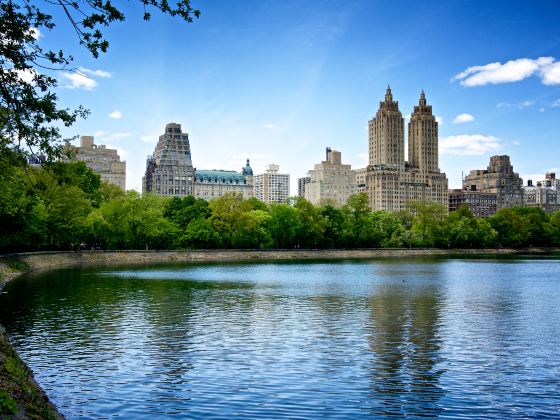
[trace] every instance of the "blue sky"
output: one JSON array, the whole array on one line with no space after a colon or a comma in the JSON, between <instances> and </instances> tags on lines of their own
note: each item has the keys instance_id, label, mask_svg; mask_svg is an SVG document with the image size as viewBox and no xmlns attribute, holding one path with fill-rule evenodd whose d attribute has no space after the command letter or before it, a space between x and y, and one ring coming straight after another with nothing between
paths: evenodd
<instances>
[{"instance_id":1,"label":"blue sky","mask_svg":"<svg viewBox=\"0 0 560 420\"><path fill-rule=\"evenodd\" d=\"M116 147L127 162L127 188L140 189L146 158L152 151L167 122L180 122L190 138L195 168L240 170L248 157L257 174L269 163L279 163L281 172L290 173L292 181L291 195L297 194L296 180L323 159L327 145L341 151L343 161L357 168L367 165L367 121L373 117L389 83L404 115L410 114L422 88L440 121L440 169L448 174L450 188L460 186L462 171L487 167L490 155L509 154L515 169L525 178L544 178L544 172L560 167L560 157L556 148L560 134L560 1L436 1L386 2L367 0L343 1L201 1L193 0L193 5L201 10L201 18L190 24L154 13L152 21L145 24L135 0L124 4L127 22L113 25L106 33L110 41L109 52L96 60L80 49L69 25L61 17L55 30L43 33L39 42L45 46L63 47L90 78L60 72L58 94L65 106L83 105L91 110L90 118L77 123L64 134L96 135L96 143Z\"/></svg>"}]
</instances>

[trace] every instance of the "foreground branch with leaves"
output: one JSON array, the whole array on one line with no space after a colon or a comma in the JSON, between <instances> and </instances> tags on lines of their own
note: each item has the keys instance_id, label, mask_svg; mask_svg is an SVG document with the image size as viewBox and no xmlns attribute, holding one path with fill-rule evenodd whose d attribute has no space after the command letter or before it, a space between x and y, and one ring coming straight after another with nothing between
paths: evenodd
<instances>
[{"instance_id":1,"label":"foreground branch with leaves","mask_svg":"<svg viewBox=\"0 0 560 420\"><path fill-rule=\"evenodd\" d=\"M40 2L41 8L32 0L9 0L0 2L0 156L5 160L22 164L31 156L37 156L52 162L62 155L64 145L72 138L63 139L59 129L64 126L69 127L79 118L85 118L89 112L81 106L73 110L60 106L56 91L58 70L75 71L72 57L61 50L56 51L43 49L38 41L41 33L53 30L56 25L51 13L60 9L76 33L77 41L96 58L107 51L110 43L102 31L113 23L125 21L125 16L119 8L109 1L93 0L59 0ZM144 19L149 20L153 9L190 22L200 15L199 11L191 7L190 0L179 0L174 5L165 0L137 0L144 11Z\"/></svg>"}]
</instances>

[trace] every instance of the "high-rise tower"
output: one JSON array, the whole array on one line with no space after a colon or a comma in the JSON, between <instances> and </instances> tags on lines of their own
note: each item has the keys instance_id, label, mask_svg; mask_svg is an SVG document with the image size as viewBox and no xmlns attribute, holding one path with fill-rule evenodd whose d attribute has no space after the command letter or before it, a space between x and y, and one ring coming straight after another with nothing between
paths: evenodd
<instances>
[{"instance_id":1,"label":"high-rise tower","mask_svg":"<svg viewBox=\"0 0 560 420\"><path fill-rule=\"evenodd\" d=\"M410 166L418 168L422 172L435 172L439 171L438 164L438 123L432 113L432 106L427 104L423 89L420 95L418 106L414 106L408 126L408 158Z\"/></svg>"},{"instance_id":2,"label":"high-rise tower","mask_svg":"<svg viewBox=\"0 0 560 420\"><path fill-rule=\"evenodd\" d=\"M385 100L380 105L375 118L369 121L369 165L366 171L366 191L369 197L371 208L377 210L398 211L406 209L411 202L429 202L441 204L447 208L447 177L438 169L438 124L432 114L432 108L427 104L424 92L421 93L418 106L414 107L409 126L409 162L404 161L404 121L398 107L398 102L394 101L390 87L386 91Z\"/></svg>"},{"instance_id":3,"label":"high-rise tower","mask_svg":"<svg viewBox=\"0 0 560 420\"><path fill-rule=\"evenodd\" d=\"M194 195L194 170L191 158L191 152L188 134L182 132L181 125L174 123L168 123L165 128L165 132L160 136L153 155L148 157L146 171L143 181L143 192L149 192L164 195L184 196L189 195Z\"/></svg>"},{"instance_id":4,"label":"high-rise tower","mask_svg":"<svg viewBox=\"0 0 560 420\"><path fill-rule=\"evenodd\" d=\"M385 100L381 102L375 117L369 121L368 127L369 139L369 165L373 166L378 165L382 165L402 169L404 166L404 121L398 106L398 101L393 101L393 98L390 86L388 86L386 91Z\"/></svg>"}]
</instances>

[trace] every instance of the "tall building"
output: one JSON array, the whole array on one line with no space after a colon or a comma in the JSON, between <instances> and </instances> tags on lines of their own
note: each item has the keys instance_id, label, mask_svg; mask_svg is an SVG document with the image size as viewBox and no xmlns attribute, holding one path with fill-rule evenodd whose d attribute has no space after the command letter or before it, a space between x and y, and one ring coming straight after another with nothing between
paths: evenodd
<instances>
[{"instance_id":1,"label":"tall building","mask_svg":"<svg viewBox=\"0 0 560 420\"><path fill-rule=\"evenodd\" d=\"M366 171L365 182L365 189L369 197L371 208L376 210L397 211L406 209L411 202L429 202L448 207L448 183L445 173L441 172L438 166L438 124L432 112L432 107L427 104L424 92L420 94L419 104L414 107L408 127L408 144L409 162L405 161L404 146L404 120L398 106L398 101L394 101L390 87L387 87L385 100L381 102L375 117L368 122L369 145L369 164Z\"/></svg>"},{"instance_id":2,"label":"tall building","mask_svg":"<svg viewBox=\"0 0 560 420\"><path fill-rule=\"evenodd\" d=\"M254 176L254 197L262 201L267 204L274 202L283 203L288 199L289 195L290 178L289 174L283 174L279 173L279 165L271 164L266 167L265 173Z\"/></svg>"},{"instance_id":3,"label":"tall building","mask_svg":"<svg viewBox=\"0 0 560 420\"><path fill-rule=\"evenodd\" d=\"M68 146L68 150L72 158L62 160L69 161L83 161L92 171L100 176L101 181L105 181L117 185L124 191L126 188L126 162L121 160L116 149L109 149L104 145L95 145L93 136L80 136L80 146Z\"/></svg>"},{"instance_id":4,"label":"tall building","mask_svg":"<svg viewBox=\"0 0 560 420\"><path fill-rule=\"evenodd\" d=\"M337 206L341 206L347 202L349 197L357 192L356 176L355 171L351 170L351 165L343 164L341 160L341 152L327 148L326 151L326 160L318 164L314 165L314 170L310 171L310 181L305 187L305 191L304 195L306 199L315 205L329 204Z\"/></svg>"},{"instance_id":5,"label":"tall building","mask_svg":"<svg viewBox=\"0 0 560 420\"><path fill-rule=\"evenodd\" d=\"M236 193L240 194L245 198L253 197L253 172L248 159L247 160L246 166L242 168L242 172L219 170L196 170L195 179L195 197L208 200L220 197L227 193Z\"/></svg>"},{"instance_id":6,"label":"tall building","mask_svg":"<svg viewBox=\"0 0 560 420\"><path fill-rule=\"evenodd\" d=\"M311 181L311 177L309 172L308 171L308 175L305 177L298 178L298 196L303 197L305 197L305 193L306 185Z\"/></svg>"},{"instance_id":7,"label":"tall building","mask_svg":"<svg viewBox=\"0 0 560 420\"><path fill-rule=\"evenodd\" d=\"M160 136L153 155L148 157L146 165L146 171L143 180L143 192L154 193L169 196L179 196L194 195L194 182L195 170L192 164L191 156L191 152L188 134L182 132L181 125L174 123L168 123L165 128L165 132Z\"/></svg>"},{"instance_id":8,"label":"tall building","mask_svg":"<svg viewBox=\"0 0 560 420\"><path fill-rule=\"evenodd\" d=\"M523 182L519 175L513 171L513 167L510 161L510 157L506 155L500 156L492 156L486 170L479 169L470 171L469 175L466 176L463 181L463 189L474 191L488 192L497 194L497 208L500 209L523 205L523 190L522 186Z\"/></svg>"}]
</instances>

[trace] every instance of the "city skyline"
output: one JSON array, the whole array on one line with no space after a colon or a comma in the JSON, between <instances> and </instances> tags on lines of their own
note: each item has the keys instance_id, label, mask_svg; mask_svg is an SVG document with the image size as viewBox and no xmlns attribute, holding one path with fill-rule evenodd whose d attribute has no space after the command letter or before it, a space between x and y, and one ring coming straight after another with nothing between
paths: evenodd
<instances>
[{"instance_id":1,"label":"city skyline","mask_svg":"<svg viewBox=\"0 0 560 420\"><path fill-rule=\"evenodd\" d=\"M81 103L92 110L91 116L63 132L68 135L94 135L97 143L116 149L127 162L127 188L140 190L146 156L152 153L162 126L170 122L180 123L190 137L195 168L238 170L248 157L256 173L262 173L268 163L277 163L292 176L291 191L297 191L297 178L304 176L311 165L320 160L327 145L341 151L355 170L367 164L367 121L372 118L389 82L406 118L423 88L439 121L440 169L448 175L450 189L461 186L461 172L485 166L489 156L507 154L524 181L557 168L553 149L560 121L560 43L555 23L560 15L560 5L544 1L529 10L520 2L475 3L458 2L442 5L436 2L384 5L363 1L348 2L342 10L332 2L247 2L243 9L227 2L212 1L194 5L202 10L201 18L188 25L156 13L147 25L133 5L127 5L127 22L111 28L109 53L94 61L76 47L68 25L61 24L54 30L40 35L40 43L60 46L72 53L86 78L74 73L58 73L61 104L72 107Z\"/></svg>"}]
</instances>

